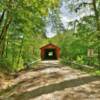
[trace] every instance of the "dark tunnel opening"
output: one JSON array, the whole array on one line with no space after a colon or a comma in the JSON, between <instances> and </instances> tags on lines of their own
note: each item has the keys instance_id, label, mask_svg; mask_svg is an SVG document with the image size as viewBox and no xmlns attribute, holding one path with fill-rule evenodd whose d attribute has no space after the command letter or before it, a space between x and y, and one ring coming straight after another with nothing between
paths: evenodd
<instances>
[{"instance_id":1,"label":"dark tunnel opening","mask_svg":"<svg viewBox=\"0 0 100 100\"><path fill-rule=\"evenodd\" d=\"M45 60L57 60L57 58L56 49L45 49L44 61Z\"/></svg>"}]
</instances>

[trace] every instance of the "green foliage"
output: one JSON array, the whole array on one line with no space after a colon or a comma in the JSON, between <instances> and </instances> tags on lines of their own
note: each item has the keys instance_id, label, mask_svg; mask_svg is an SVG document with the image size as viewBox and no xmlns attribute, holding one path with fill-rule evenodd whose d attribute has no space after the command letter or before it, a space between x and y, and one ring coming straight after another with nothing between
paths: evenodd
<instances>
[{"instance_id":1,"label":"green foliage","mask_svg":"<svg viewBox=\"0 0 100 100\"><path fill-rule=\"evenodd\" d=\"M96 72L95 70L95 75L100 76L100 71L98 69Z\"/></svg>"},{"instance_id":2,"label":"green foliage","mask_svg":"<svg viewBox=\"0 0 100 100\"><path fill-rule=\"evenodd\" d=\"M9 26L9 30L7 27L7 29L2 35L4 39L4 40L0 41L0 48L2 52L3 59L2 57L0 60L0 65L1 67L6 66L3 68L10 70L19 70L23 68L24 68L23 64L27 62L29 63L40 58L39 51L40 45L44 44L42 42L45 37L42 37L44 36L40 34L43 33L44 35L45 29L45 20L44 20L48 15L48 11L49 9L53 9L57 8L59 4L59 0L38 0L40 1L34 0L16 0L18 1L12 0L0 0L0 18L3 11L5 10L5 12L4 16L2 20L2 25L0 22L0 37L4 26L5 28L6 26L5 21L8 20L9 17L12 17L12 20ZM1 44L2 44L2 48L1 48ZM1 57L1 52L0 55ZM1 18L0 20L1 22ZM1 40L1 36L0 39ZM40 41L37 41L38 40Z\"/></svg>"},{"instance_id":3,"label":"green foliage","mask_svg":"<svg viewBox=\"0 0 100 100\"><path fill-rule=\"evenodd\" d=\"M100 44L100 31L97 31L96 25L96 21L95 16L90 16L81 18L76 27L77 27L77 33L75 33L71 30L72 31L65 31L65 29L63 34L60 34L62 30L63 30L62 25L60 20L59 11L60 0L0 0L0 15L1 15L5 9L5 13L4 16L0 24L0 37L4 26L7 26L8 22L5 24L6 21L8 21L9 17L13 18L12 19L10 24L6 31L3 33L4 39L2 40L1 36L0 39L0 50L4 52L2 52L2 57L0 60L0 68L3 69L11 71L19 70L24 68L24 63L28 62L29 63L38 59L40 59L40 52L39 48L43 45L51 42L57 45L61 48L61 61L64 63L68 63L68 64L73 61L74 61L80 64L87 64L89 63L89 59L87 56L87 52L88 48L93 48L94 50L94 58L92 58L92 64L98 66L99 66L100 62L100 56L99 52ZM44 35L45 33L46 19L49 15L49 10L54 14L50 16L54 23L53 24L56 28L56 30L59 34L53 38L49 39L47 39ZM73 5L69 5L70 9L73 10L74 9ZM97 7L98 12L100 12L99 7ZM99 0L97 0L97 3L99 3ZM2 41L2 46L1 44ZM1 57L1 52L0 55Z\"/></svg>"},{"instance_id":4,"label":"green foliage","mask_svg":"<svg viewBox=\"0 0 100 100\"><path fill-rule=\"evenodd\" d=\"M1 70L5 72L11 72L13 68L10 67L12 67L11 60L6 58L0 58L0 70Z\"/></svg>"}]
</instances>

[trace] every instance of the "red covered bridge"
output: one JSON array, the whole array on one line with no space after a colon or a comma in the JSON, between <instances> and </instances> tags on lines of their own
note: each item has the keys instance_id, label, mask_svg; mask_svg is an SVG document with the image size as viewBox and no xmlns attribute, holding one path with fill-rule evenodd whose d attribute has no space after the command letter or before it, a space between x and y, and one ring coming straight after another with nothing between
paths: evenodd
<instances>
[{"instance_id":1,"label":"red covered bridge","mask_svg":"<svg viewBox=\"0 0 100 100\"><path fill-rule=\"evenodd\" d=\"M57 46L51 43L48 44L40 48L41 52L41 59L44 60L58 60L60 57L60 48Z\"/></svg>"}]
</instances>

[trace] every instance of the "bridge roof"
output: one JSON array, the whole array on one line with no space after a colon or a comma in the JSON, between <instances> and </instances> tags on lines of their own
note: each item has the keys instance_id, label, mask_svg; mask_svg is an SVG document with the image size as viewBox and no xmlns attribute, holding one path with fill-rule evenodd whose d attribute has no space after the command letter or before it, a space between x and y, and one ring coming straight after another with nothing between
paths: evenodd
<instances>
[{"instance_id":1,"label":"bridge roof","mask_svg":"<svg viewBox=\"0 0 100 100\"><path fill-rule=\"evenodd\" d=\"M51 43L48 44L40 48L41 49L50 48L48 47L54 48L58 48L59 49L61 48Z\"/></svg>"}]
</instances>

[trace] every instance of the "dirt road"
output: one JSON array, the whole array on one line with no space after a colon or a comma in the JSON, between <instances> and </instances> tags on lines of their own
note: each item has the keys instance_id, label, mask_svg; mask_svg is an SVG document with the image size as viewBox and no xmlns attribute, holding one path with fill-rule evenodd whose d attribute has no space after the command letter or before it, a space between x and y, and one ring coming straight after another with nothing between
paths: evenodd
<instances>
[{"instance_id":1,"label":"dirt road","mask_svg":"<svg viewBox=\"0 0 100 100\"><path fill-rule=\"evenodd\" d=\"M30 70L22 72L20 74L18 77L12 80L11 81L9 88L2 92L0 92L0 100L100 100L100 77L94 76L92 76L84 72L82 72L78 70L73 69L68 66L61 65L58 61L46 61L39 64L38 65L39 69L34 70Z\"/></svg>"}]
</instances>

